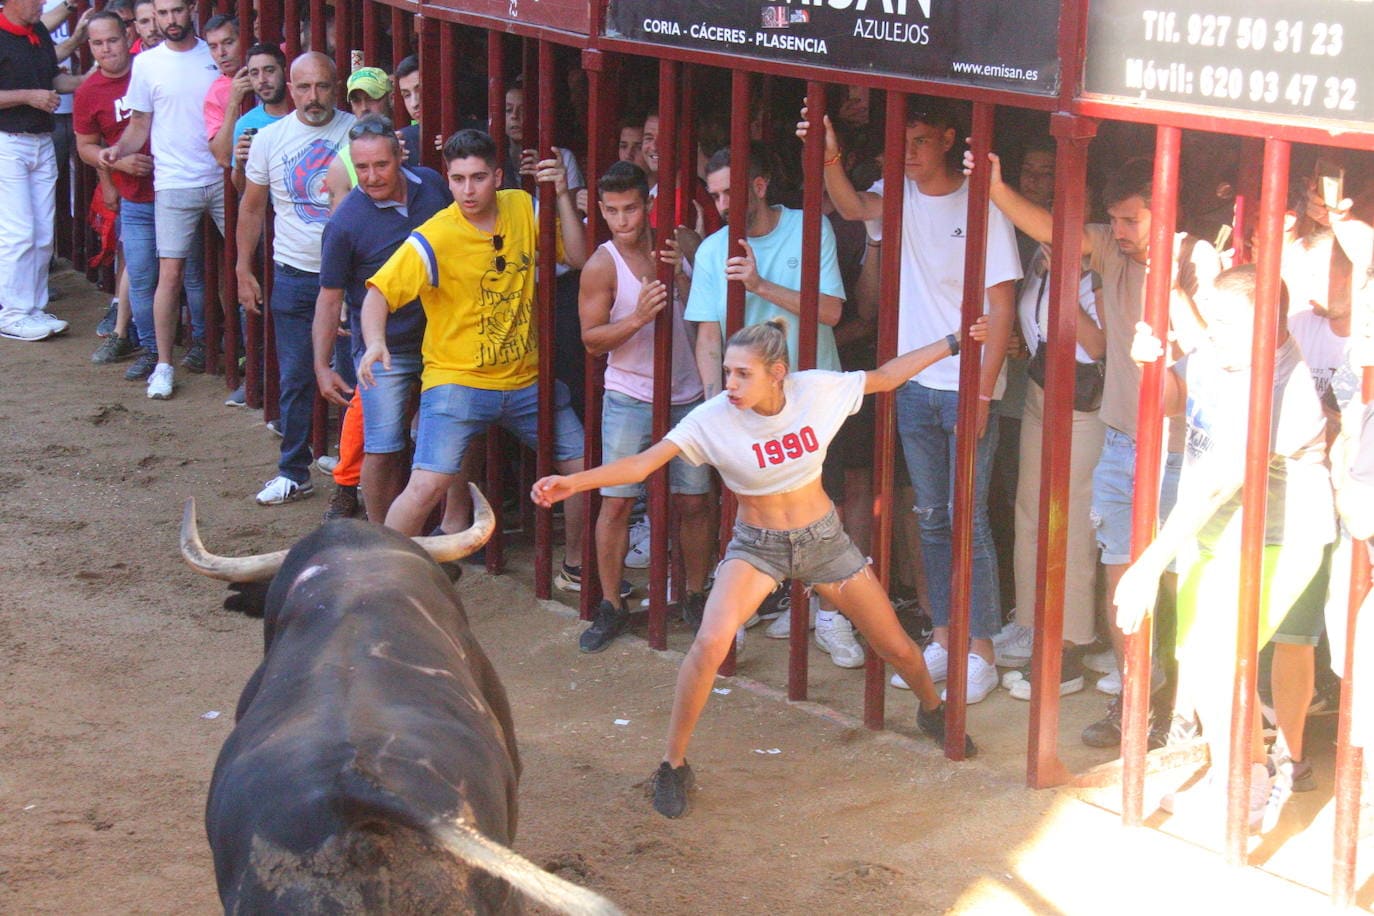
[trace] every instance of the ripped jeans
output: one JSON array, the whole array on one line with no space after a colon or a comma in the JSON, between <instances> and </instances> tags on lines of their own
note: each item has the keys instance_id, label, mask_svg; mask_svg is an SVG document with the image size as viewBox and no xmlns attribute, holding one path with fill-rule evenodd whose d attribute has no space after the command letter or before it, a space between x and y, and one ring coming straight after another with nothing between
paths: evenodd
<instances>
[{"instance_id":1,"label":"ripped jeans","mask_svg":"<svg viewBox=\"0 0 1374 916\"><path fill-rule=\"evenodd\" d=\"M928 610L936 627L949 625L952 567L952 526L956 449L955 430L958 412L958 392L928 388L912 380L899 388L896 395L897 427L916 500L915 507L931 606ZM1002 628L998 566L987 511L987 493L998 436L997 415L990 411L985 435L978 442L976 453L972 545L973 559L971 585L970 632L973 639L989 639Z\"/></svg>"}]
</instances>

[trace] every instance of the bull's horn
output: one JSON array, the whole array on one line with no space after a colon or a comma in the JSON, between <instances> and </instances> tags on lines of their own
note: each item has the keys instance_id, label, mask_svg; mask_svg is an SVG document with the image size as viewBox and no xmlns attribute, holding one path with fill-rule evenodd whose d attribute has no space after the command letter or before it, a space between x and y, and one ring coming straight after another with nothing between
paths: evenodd
<instances>
[{"instance_id":1,"label":"bull's horn","mask_svg":"<svg viewBox=\"0 0 1374 916\"><path fill-rule=\"evenodd\" d=\"M473 523L469 528L456 533L414 538L415 542L437 562L441 563L460 559L473 553L485 544L494 530L495 518L492 509L480 490L475 484L469 482L473 513Z\"/></svg>"},{"instance_id":2,"label":"bull's horn","mask_svg":"<svg viewBox=\"0 0 1374 916\"><path fill-rule=\"evenodd\" d=\"M288 551L282 550L267 554L244 557L224 557L209 553L204 547L198 532L195 504L194 498L188 498L185 504L180 535L181 552L184 559L198 572L209 577L230 582L253 582L270 580L281 566Z\"/></svg>"}]
</instances>

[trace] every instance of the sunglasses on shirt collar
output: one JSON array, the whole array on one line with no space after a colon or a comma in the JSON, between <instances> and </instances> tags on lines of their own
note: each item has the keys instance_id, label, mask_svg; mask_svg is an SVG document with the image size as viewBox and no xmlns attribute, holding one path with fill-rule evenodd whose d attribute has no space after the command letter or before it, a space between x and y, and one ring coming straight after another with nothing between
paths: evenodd
<instances>
[{"instance_id":1,"label":"sunglasses on shirt collar","mask_svg":"<svg viewBox=\"0 0 1374 916\"><path fill-rule=\"evenodd\" d=\"M504 273L506 266L506 258L500 253L504 245L504 239L502 235L498 234L493 234L492 239L493 248L496 253L495 262L495 268L498 273Z\"/></svg>"}]
</instances>

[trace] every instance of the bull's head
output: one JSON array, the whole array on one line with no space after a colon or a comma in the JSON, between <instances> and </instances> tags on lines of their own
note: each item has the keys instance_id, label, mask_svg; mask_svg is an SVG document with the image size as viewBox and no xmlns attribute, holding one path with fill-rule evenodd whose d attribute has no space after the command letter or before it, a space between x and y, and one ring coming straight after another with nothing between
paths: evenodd
<instances>
[{"instance_id":1,"label":"bull's head","mask_svg":"<svg viewBox=\"0 0 1374 916\"><path fill-rule=\"evenodd\" d=\"M243 557L224 557L209 553L205 548L198 533L194 498L188 498L185 505L180 535L182 557L198 572L209 577L233 583L264 582L271 579L280 568L288 552L281 550L266 554ZM413 538L414 542L423 549L439 564L465 558L484 545L494 529L494 515L489 504L476 485L469 483L473 508L473 524L466 530L451 534Z\"/></svg>"}]
</instances>

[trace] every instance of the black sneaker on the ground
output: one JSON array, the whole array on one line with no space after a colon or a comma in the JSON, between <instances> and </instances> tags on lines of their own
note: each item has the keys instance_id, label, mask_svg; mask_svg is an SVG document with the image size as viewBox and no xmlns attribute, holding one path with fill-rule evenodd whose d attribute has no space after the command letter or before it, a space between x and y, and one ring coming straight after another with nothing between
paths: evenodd
<instances>
[{"instance_id":1,"label":"black sneaker on the ground","mask_svg":"<svg viewBox=\"0 0 1374 916\"><path fill-rule=\"evenodd\" d=\"M687 813L689 806L688 796L694 785L694 774L686 760L680 767L674 768L668 762L663 761L650 779L654 810L664 816L670 818L679 818Z\"/></svg>"},{"instance_id":2,"label":"black sneaker on the ground","mask_svg":"<svg viewBox=\"0 0 1374 916\"><path fill-rule=\"evenodd\" d=\"M1115 696L1109 701L1107 713L1103 718L1087 726L1082 733L1081 740L1086 746L1098 748L1114 748L1120 746L1122 734L1122 701L1120 696Z\"/></svg>"},{"instance_id":3,"label":"black sneaker on the ground","mask_svg":"<svg viewBox=\"0 0 1374 916\"><path fill-rule=\"evenodd\" d=\"M945 720L945 703L941 702L935 709L928 711L918 706L917 722L919 730L938 744L943 747L946 739ZM977 747L973 740L966 732L965 737L965 759L975 758L977 754Z\"/></svg>"},{"instance_id":4,"label":"black sneaker on the ground","mask_svg":"<svg viewBox=\"0 0 1374 916\"><path fill-rule=\"evenodd\" d=\"M91 361L96 364L108 364L132 358L142 349L128 337L121 337L111 334L105 337L91 357Z\"/></svg>"},{"instance_id":5,"label":"black sneaker on the ground","mask_svg":"<svg viewBox=\"0 0 1374 916\"><path fill-rule=\"evenodd\" d=\"M592 625L579 636L579 650L585 653L597 653L603 650L621 633L625 630L629 619L629 614L623 603L618 609L605 599L598 604Z\"/></svg>"},{"instance_id":6,"label":"black sneaker on the ground","mask_svg":"<svg viewBox=\"0 0 1374 916\"><path fill-rule=\"evenodd\" d=\"M151 375L157 363L157 354L147 350L143 350L125 372L124 378L129 381L144 381Z\"/></svg>"},{"instance_id":7,"label":"black sneaker on the ground","mask_svg":"<svg viewBox=\"0 0 1374 916\"><path fill-rule=\"evenodd\" d=\"M189 372L196 374L204 373L206 369L206 350L204 342L199 340L193 340L181 362L181 366Z\"/></svg>"},{"instance_id":8,"label":"black sneaker on the ground","mask_svg":"<svg viewBox=\"0 0 1374 916\"><path fill-rule=\"evenodd\" d=\"M572 566L564 561L560 571L554 576L554 585L561 590L580 593L582 580L582 566ZM635 586L627 580L621 579L619 598L624 599L633 594Z\"/></svg>"},{"instance_id":9,"label":"black sneaker on the ground","mask_svg":"<svg viewBox=\"0 0 1374 916\"><path fill-rule=\"evenodd\" d=\"M360 510L358 487L354 486L336 486L323 517L323 521L358 517Z\"/></svg>"},{"instance_id":10,"label":"black sneaker on the ground","mask_svg":"<svg viewBox=\"0 0 1374 916\"><path fill-rule=\"evenodd\" d=\"M118 299L112 299L109 304L106 312L97 326L96 335L102 338L107 338L113 334L117 322L118 304Z\"/></svg>"},{"instance_id":11,"label":"black sneaker on the ground","mask_svg":"<svg viewBox=\"0 0 1374 916\"><path fill-rule=\"evenodd\" d=\"M683 622L695 632L699 629L703 619L704 608L706 601L706 596L704 592L688 593L682 602L681 613Z\"/></svg>"}]
</instances>

